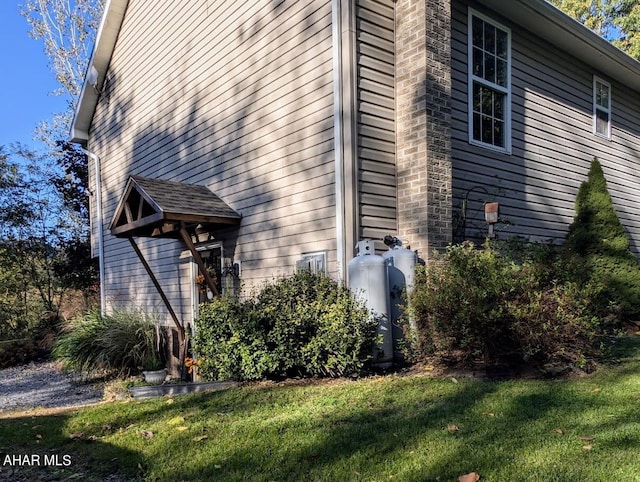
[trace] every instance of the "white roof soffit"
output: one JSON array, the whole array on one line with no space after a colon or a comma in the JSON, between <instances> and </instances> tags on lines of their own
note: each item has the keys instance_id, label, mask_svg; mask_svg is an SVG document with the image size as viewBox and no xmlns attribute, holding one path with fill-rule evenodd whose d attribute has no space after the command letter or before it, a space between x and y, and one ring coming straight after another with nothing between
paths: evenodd
<instances>
[{"instance_id":1,"label":"white roof soffit","mask_svg":"<svg viewBox=\"0 0 640 482\"><path fill-rule=\"evenodd\" d=\"M70 136L70 142L84 144L89 140L89 130L98 100L99 94L98 90L103 84L128 3L128 0L107 0L101 22L87 70L72 122Z\"/></svg>"},{"instance_id":2,"label":"white roof soffit","mask_svg":"<svg viewBox=\"0 0 640 482\"><path fill-rule=\"evenodd\" d=\"M591 66L604 76L615 80L635 90L640 92L640 63L604 39L545 0L481 0L482 4L502 15L513 22L529 30L565 51L586 64Z\"/></svg>"}]
</instances>

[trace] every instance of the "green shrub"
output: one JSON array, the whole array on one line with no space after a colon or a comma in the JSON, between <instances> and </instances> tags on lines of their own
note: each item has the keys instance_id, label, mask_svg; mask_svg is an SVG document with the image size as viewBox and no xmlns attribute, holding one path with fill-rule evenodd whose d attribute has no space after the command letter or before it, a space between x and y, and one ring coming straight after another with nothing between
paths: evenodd
<instances>
[{"instance_id":1,"label":"green shrub","mask_svg":"<svg viewBox=\"0 0 640 482\"><path fill-rule=\"evenodd\" d=\"M232 378L246 380L297 375L306 376L339 376L358 372L371 356L376 339L376 325L363 305L356 301L348 290L326 276L318 276L307 273L299 273L264 286L255 299L245 301L224 297L202 305L200 315L196 322L194 349L201 361L200 371L204 377L215 379Z\"/></svg>"},{"instance_id":2,"label":"green shrub","mask_svg":"<svg viewBox=\"0 0 640 482\"><path fill-rule=\"evenodd\" d=\"M201 363L199 372L204 379L258 379L274 371L274 363L267 347L266 336L267 330L256 316L256 311L251 300L242 302L234 297L226 296L201 304L199 316L195 323L194 350Z\"/></svg>"},{"instance_id":3,"label":"green shrub","mask_svg":"<svg viewBox=\"0 0 640 482\"><path fill-rule=\"evenodd\" d=\"M155 369L163 366L161 354L164 341L156 320L140 312L130 311L118 311L108 315L101 315L97 310L70 320L65 328L65 332L58 338L54 347L53 355L64 362L67 367L90 373L103 371L123 375L135 374L142 369Z\"/></svg>"},{"instance_id":4,"label":"green shrub","mask_svg":"<svg viewBox=\"0 0 640 482\"><path fill-rule=\"evenodd\" d=\"M579 284L566 279L560 268L559 258L552 247L540 245L516 252L502 247L502 252L489 245L477 250L471 242L449 247L445 254L428 266L418 270L415 287L410 297L410 308L417 325L417 356L435 356L447 362L466 362L482 357L486 363L523 363L541 364L559 362L582 365L597 352L594 341L602 331L601 319L591 313L591 299L600 294L602 287L594 283Z\"/></svg>"},{"instance_id":5,"label":"green shrub","mask_svg":"<svg viewBox=\"0 0 640 482\"><path fill-rule=\"evenodd\" d=\"M567 265L576 280L582 283L596 283L604 287L594 305L599 311L607 311L613 303L623 318L633 318L640 315L640 264L629 248L629 239L616 213L600 163L595 158L591 165L587 180L580 186L575 205L575 218L569 229L565 244L565 255L568 261Z\"/></svg>"}]
</instances>

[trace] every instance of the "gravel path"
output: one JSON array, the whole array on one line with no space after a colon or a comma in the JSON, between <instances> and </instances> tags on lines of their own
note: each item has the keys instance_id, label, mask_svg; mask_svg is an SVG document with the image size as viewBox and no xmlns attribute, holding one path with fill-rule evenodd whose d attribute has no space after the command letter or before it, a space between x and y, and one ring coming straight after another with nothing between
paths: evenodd
<instances>
[{"instance_id":1,"label":"gravel path","mask_svg":"<svg viewBox=\"0 0 640 482\"><path fill-rule=\"evenodd\" d=\"M100 402L103 396L102 385L84 383L71 373L63 373L55 362L39 362L0 370L0 412L11 410L19 410L42 407L47 408L54 408L88 404Z\"/></svg>"}]
</instances>

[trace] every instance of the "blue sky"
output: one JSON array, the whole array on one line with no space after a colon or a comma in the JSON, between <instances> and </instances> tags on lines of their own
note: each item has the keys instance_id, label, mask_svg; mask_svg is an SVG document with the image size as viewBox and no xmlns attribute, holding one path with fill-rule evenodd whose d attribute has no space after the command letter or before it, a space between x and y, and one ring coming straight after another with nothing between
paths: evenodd
<instances>
[{"instance_id":1,"label":"blue sky","mask_svg":"<svg viewBox=\"0 0 640 482\"><path fill-rule=\"evenodd\" d=\"M67 110L64 97L57 97L50 94L56 87L54 75L48 68L48 61L43 51L42 42L28 37L28 23L19 13L21 0L0 0L0 64L2 68L0 75L0 147L17 141L36 147L40 146L33 139L33 131L41 121L53 119L53 114Z\"/></svg>"}]
</instances>

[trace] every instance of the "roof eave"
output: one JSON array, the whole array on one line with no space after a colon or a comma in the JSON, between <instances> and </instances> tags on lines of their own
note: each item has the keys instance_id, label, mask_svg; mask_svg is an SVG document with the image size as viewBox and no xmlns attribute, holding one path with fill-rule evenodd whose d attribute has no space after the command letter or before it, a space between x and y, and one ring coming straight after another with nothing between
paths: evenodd
<instances>
[{"instance_id":1,"label":"roof eave","mask_svg":"<svg viewBox=\"0 0 640 482\"><path fill-rule=\"evenodd\" d=\"M91 57L88 65L80 95L78 99L70 132L70 143L86 144L89 137L89 131L99 98L99 89L104 83L107 71L128 3L128 0L107 0L101 23L99 28Z\"/></svg>"},{"instance_id":2,"label":"roof eave","mask_svg":"<svg viewBox=\"0 0 640 482\"><path fill-rule=\"evenodd\" d=\"M546 0L482 0L483 4L517 24L547 40L598 71L602 74L623 84L635 90L640 92L640 63L636 60L557 8Z\"/></svg>"}]
</instances>

